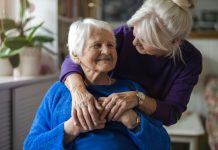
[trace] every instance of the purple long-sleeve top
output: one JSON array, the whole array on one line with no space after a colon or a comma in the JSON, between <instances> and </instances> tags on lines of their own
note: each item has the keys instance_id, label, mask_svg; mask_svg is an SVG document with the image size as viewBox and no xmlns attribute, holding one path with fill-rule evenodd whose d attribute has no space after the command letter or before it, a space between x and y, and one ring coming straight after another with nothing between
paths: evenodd
<instances>
[{"instance_id":1,"label":"purple long-sleeve top","mask_svg":"<svg viewBox=\"0 0 218 150\"><path fill-rule=\"evenodd\" d=\"M188 41L184 40L180 46L184 62L179 58L174 59L167 57L159 57L150 55L146 55L139 54L133 45L132 42L134 38L132 28L125 26L121 26L114 30L116 38L117 46L118 59L117 64L115 68L112 73L112 77L119 79L128 79L137 82L143 86L146 92L146 95L156 99L157 103L157 107L155 111L151 116L158 120L162 121L166 125L171 125L177 122L181 115L186 109L190 98L191 93L195 84L197 83L199 75L202 70L202 57L200 52L191 44ZM64 61L61 69L60 80L64 81L69 74L74 73L78 73L83 74L81 67L76 64L67 56Z\"/></svg>"}]
</instances>

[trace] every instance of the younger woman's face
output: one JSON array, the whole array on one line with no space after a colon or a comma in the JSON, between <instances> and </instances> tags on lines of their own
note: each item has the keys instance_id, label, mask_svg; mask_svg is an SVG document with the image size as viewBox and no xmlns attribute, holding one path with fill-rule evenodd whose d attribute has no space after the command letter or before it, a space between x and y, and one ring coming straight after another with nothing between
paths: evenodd
<instances>
[{"instance_id":1,"label":"younger woman's face","mask_svg":"<svg viewBox=\"0 0 218 150\"><path fill-rule=\"evenodd\" d=\"M133 45L135 46L137 51L141 54L145 54L152 55L160 56L167 55L167 52L163 50L159 49L155 47L153 47L145 43L142 38L141 39L137 32L137 28L138 27L134 26L133 33L134 37L135 37L133 41Z\"/></svg>"}]
</instances>

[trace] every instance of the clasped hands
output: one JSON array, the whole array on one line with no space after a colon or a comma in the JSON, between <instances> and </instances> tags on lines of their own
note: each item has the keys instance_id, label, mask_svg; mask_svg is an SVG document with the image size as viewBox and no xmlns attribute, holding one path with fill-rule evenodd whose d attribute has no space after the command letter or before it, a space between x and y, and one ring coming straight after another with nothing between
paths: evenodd
<instances>
[{"instance_id":1,"label":"clasped hands","mask_svg":"<svg viewBox=\"0 0 218 150\"><path fill-rule=\"evenodd\" d=\"M125 92L112 94L107 97L101 97L97 100L89 93L86 91L81 94L80 95L81 92L76 93L72 93L73 103L72 112L72 116L65 124L65 131L72 132L67 134L77 135L80 133L91 131L97 129L101 129L105 127L105 123L108 121L117 121L123 123L128 129L132 129L138 125L140 119L136 112L131 109L138 105L138 99L134 91Z\"/></svg>"}]
</instances>

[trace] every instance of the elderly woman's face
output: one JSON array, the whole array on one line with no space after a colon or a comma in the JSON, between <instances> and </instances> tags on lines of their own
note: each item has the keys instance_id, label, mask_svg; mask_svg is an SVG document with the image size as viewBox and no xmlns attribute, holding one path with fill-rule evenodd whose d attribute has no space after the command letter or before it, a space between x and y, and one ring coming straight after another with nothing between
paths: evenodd
<instances>
[{"instance_id":1,"label":"elderly woman's face","mask_svg":"<svg viewBox=\"0 0 218 150\"><path fill-rule=\"evenodd\" d=\"M93 70L99 72L108 72L112 70L115 67L117 59L117 55L115 47L115 40L113 37L112 33L106 30L93 28L91 31L90 37L88 37L88 39L85 44L83 51L83 55L79 57L80 61L81 65L82 65L88 69Z\"/></svg>"}]
</instances>

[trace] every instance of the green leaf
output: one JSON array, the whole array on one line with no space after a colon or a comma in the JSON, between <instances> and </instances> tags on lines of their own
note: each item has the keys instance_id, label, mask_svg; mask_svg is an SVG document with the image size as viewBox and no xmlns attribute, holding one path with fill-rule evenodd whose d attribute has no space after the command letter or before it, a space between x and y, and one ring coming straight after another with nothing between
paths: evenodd
<instances>
[{"instance_id":1,"label":"green leaf","mask_svg":"<svg viewBox=\"0 0 218 150\"><path fill-rule=\"evenodd\" d=\"M35 36L33 39L34 42L45 43L49 43L54 41L55 40L51 37L42 35L37 35L39 36Z\"/></svg>"},{"instance_id":2,"label":"green leaf","mask_svg":"<svg viewBox=\"0 0 218 150\"><path fill-rule=\"evenodd\" d=\"M0 58L8 58L16 55L20 53L22 49L19 49L13 50L7 47L5 47L1 49L0 52Z\"/></svg>"},{"instance_id":3,"label":"green leaf","mask_svg":"<svg viewBox=\"0 0 218 150\"><path fill-rule=\"evenodd\" d=\"M32 19L33 21L34 17L29 17L25 19L23 25L24 28L28 22L29 23Z\"/></svg>"},{"instance_id":4,"label":"green leaf","mask_svg":"<svg viewBox=\"0 0 218 150\"><path fill-rule=\"evenodd\" d=\"M5 39L5 43L6 47L8 47L12 49L19 49L26 46L31 46L32 44L32 43L28 41L25 37L11 37L13 38L9 38Z\"/></svg>"},{"instance_id":5,"label":"green leaf","mask_svg":"<svg viewBox=\"0 0 218 150\"><path fill-rule=\"evenodd\" d=\"M50 34L52 34L54 33L50 30L44 27L42 27L43 30Z\"/></svg>"},{"instance_id":6,"label":"green leaf","mask_svg":"<svg viewBox=\"0 0 218 150\"><path fill-rule=\"evenodd\" d=\"M31 41L35 32L37 31L37 29L41 27L44 23L43 21L42 23L41 23L38 25L34 27L33 28L32 30L27 38L27 40Z\"/></svg>"},{"instance_id":7,"label":"green leaf","mask_svg":"<svg viewBox=\"0 0 218 150\"><path fill-rule=\"evenodd\" d=\"M16 28L16 24L14 20L10 19L0 19L0 33L5 32L12 29Z\"/></svg>"},{"instance_id":8,"label":"green leaf","mask_svg":"<svg viewBox=\"0 0 218 150\"><path fill-rule=\"evenodd\" d=\"M20 0L20 17L22 21L25 15L26 10L29 8L29 4L28 0Z\"/></svg>"}]
</instances>

